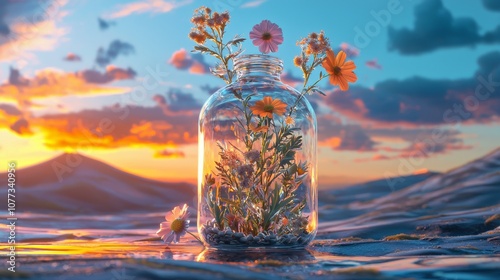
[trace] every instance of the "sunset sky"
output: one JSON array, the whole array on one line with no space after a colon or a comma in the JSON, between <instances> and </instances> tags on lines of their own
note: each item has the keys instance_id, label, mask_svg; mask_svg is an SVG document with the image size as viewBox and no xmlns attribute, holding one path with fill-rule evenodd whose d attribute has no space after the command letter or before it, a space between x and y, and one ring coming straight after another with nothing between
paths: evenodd
<instances>
[{"instance_id":1,"label":"sunset sky","mask_svg":"<svg viewBox=\"0 0 500 280\"><path fill-rule=\"evenodd\" d=\"M295 42L313 31L325 31L335 49L344 49L357 64L358 82L346 92L339 92L325 82L321 84L328 96L311 96L311 101L318 105L319 159L319 181L322 187L414 173L424 170L444 171L486 154L499 146L500 132L500 1L492 0L398 0L307 1L295 0L178 0L117 1L73 0L0 0L0 158L4 161L16 160L20 168L46 161L64 152L79 152L140 176L170 181L196 181L197 155L197 117L202 104L223 83L208 72L214 60L190 52L194 43L188 38L193 10L202 5L232 13L227 35L240 35L247 38L252 26L264 19L277 23L283 30L285 40L276 54L286 64L282 80L295 86L301 81L300 70L293 66L292 58L300 52ZM244 45L246 54L259 53L249 39Z\"/></svg>"}]
</instances>

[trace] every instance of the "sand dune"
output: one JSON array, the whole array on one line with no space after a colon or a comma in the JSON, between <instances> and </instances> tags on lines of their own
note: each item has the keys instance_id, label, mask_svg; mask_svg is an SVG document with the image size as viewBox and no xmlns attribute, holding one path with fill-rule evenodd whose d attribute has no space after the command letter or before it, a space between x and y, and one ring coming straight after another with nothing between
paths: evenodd
<instances>
[{"instance_id":1,"label":"sand dune","mask_svg":"<svg viewBox=\"0 0 500 280\"><path fill-rule=\"evenodd\" d=\"M193 204L193 199L196 195L195 186L185 183L167 183L139 177L120 170L97 160L81 155L81 161L78 165L68 166L67 161L71 154L64 154L46 162L30 167L18 170L16 174L17 182L17 201L18 211L27 212L51 212L89 214L96 214L115 213L164 211L180 203ZM54 168L68 168L69 171L58 177ZM2 173L0 177L1 181L6 181L6 173Z\"/></svg>"},{"instance_id":2,"label":"sand dune","mask_svg":"<svg viewBox=\"0 0 500 280\"><path fill-rule=\"evenodd\" d=\"M385 236L402 232L406 233L452 235L477 234L494 228L500 225L498 220L485 223L486 219L500 212L500 149L498 149L481 158L442 174L437 174L415 184L390 193L387 195L364 201L355 199L351 202L339 207L335 207L335 201L331 201L332 206L324 210L322 217L324 222L320 224L320 230L325 237L337 237L356 236L366 238L381 238ZM342 195L356 197L356 193L351 191L360 191L359 187L346 189ZM370 183L363 192L370 192ZM330 201L322 201L322 205L329 205Z\"/></svg>"}]
</instances>

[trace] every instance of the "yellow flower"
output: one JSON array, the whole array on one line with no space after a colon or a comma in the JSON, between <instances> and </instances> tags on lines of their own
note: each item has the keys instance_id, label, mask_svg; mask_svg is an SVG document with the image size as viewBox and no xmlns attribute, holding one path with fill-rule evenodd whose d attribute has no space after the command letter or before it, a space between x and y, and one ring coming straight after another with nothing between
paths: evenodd
<instances>
[{"instance_id":1,"label":"yellow flower","mask_svg":"<svg viewBox=\"0 0 500 280\"><path fill-rule=\"evenodd\" d=\"M322 65L325 69L330 75L329 81L333 85L338 85L342 91L346 91L349 87L348 82L355 82L357 79L357 75L352 71L357 68L353 61L349 61L345 62L346 56L345 51L340 51L336 57L334 51L330 49L326 51L327 57L323 60Z\"/></svg>"},{"instance_id":2,"label":"yellow flower","mask_svg":"<svg viewBox=\"0 0 500 280\"><path fill-rule=\"evenodd\" d=\"M267 96L263 98L263 99L256 102L255 105L250 107L254 115L259 115L260 117L264 117L273 118L273 114L282 115L284 114L286 110L287 104L278 99L274 99L274 101L271 97Z\"/></svg>"},{"instance_id":3,"label":"yellow flower","mask_svg":"<svg viewBox=\"0 0 500 280\"><path fill-rule=\"evenodd\" d=\"M295 120L290 116L287 116L285 120L285 123L288 125L293 125L295 124Z\"/></svg>"}]
</instances>

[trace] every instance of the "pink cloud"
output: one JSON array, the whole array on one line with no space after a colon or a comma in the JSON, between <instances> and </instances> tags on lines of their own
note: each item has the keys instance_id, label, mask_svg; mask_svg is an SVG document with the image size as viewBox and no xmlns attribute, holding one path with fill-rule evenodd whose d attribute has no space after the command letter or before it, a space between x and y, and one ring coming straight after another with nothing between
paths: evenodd
<instances>
[{"instance_id":1,"label":"pink cloud","mask_svg":"<svg viewBox=\"0 0 500 280\"><path fill-rule=\"evenodd\" d=\"M378 63L377 59L372 59L374 60L370 60L366 62L366 66L370 68L381 70L382 68L382 66Z\"/></svg>"},{"instance_id":2,"label":"pink cloud","mask_svg":"<svg viewBox=\"0 0 500 280\"><path fill-rule=\"evenodd\" d=\"M55 47L68 32L67 29L59 26L59 22L68 14L61 9L68 3L63 0L56 3L55 7L49 11L40 11L39 5L30 5L22 1L6 1L5 7L0 7L0 10L4 8L9 10L9 18L0 18L0 22L4 21L4 29L7 28L5 34L0 33L3 37L0 41L0 61L16 61L19 66L23 66L34 59L33 52L40 51L52 51Z\"/></svg>"},{"instance_id":3,"label":"pink cloud","mask_svg":"<svg viewBox=\"0 0 500 280\"><path fill-rule=\"evenodd\" d=\"M107 17L112 18L119 18L128 16L133 14L154 13L154 14L161 13L167 13L177 8L188 4L192 2L192 0L178 1L152 0L144 0L121 5L113 12Z\"/></svg>"},{"instance_id":4,"label":"pink cloud","mask_svg":"<svg viewBox=\"0 0 500 280\"><path fill-rule=\"evenodd\" d=\"M172 65L176 68L180 70L187 70L191 73L196 74L205 74L210 73L210 67L204 60L203 56L200 54L196 54L190 55L184 48L174 52L168 62L168 63Z\"/></svg>"},{"instance_id":5,"label":"pink cloud","mask_svg":"<svg viewBox=\"0 0 500 280\"><path fill-rule=\"evenodd\" d=\"M81 57L79 55L72 53L68 53L64 58L65 61L70 61L72 62L81 61Z\"/></svg>"},{"instance_id":6,"label":"pink cloud","mask_svg":"<svg viewBox=\"0 0 500 280\"><path fill-rule=\"evenodd\" d=\"M294 76L292 72L288 71L281 74L281 78L282 82L289 85L293 87L303 84L304 81L302 77L296 76Z\"/></svg>"},{"instance_id":7,"label":"pink cloud","mask_svg":"<svg viewBox=\"0 0 500 280\"><path fill-rule=\"evenodd\" d=\"M174 150L164 149L166 150L161 150L156 152L154 156L156 158L183 158L185 157L185 153L182 151L178 150Z\"/></svg>"},{"instance_id":8,"label":"pink cloud","mask_svg":"<svg viewBox=\"0 0 500 280\"><path fill-rule=\"evenodd\" d=\"M352 57L351 58L359 56L360 52L360 50L353 46L345 42L344 42L340 44L340 49L344 51L348 57Z\"/></svg>"}]
</instances>

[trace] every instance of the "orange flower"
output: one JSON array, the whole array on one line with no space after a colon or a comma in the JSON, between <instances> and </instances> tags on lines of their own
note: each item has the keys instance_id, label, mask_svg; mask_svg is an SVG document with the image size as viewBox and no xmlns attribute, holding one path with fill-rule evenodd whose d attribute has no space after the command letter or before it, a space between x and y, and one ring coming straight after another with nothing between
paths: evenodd
<instances>
[{"instance_id":1,"label":"orange flower","mask_svg":"<svg viewBox=\"0 0 500 280\"><path fill-rule=\"evenodd\" d=\"M282 115L285 113L287 105L280 100L278 99L274 99L274 101L271 97L267 96L261 100L257 101L254 106L251 107L252 113L261 117L264 117L273 118L273 114Z\"/></svg>"},{"instance_id":2,"label":"orange flower","mask_svg":"<svg viewBox=\"0 0 500 280\"><path fill-rule=\"evenodd\" d=\"M339 52L336 57L334 51L330 49L326 51L327 57L323 60L322 65L330 75L330 83L333 85L338 85L342 91L346 91L349 87L348 82L355 82L357 79L357 77L353 71L356 67L353 61L349 61L345 62L346 56L344 51Z\"/></svg>"},{"instance_id":3,"label":"orange flower","mask_svg":"<svg viewBox=\"0 0 500 280\"><path fill-rule=\"evenodd\" d=\"M268 128L268 126L258 126L254 124L250 124L250 130L251 130L255 133L263 132L267 132Z\"/></svg>"},{"instance_id":4,"label":"orange flower","mask_svg":"<svg viewBox=\"0 0 500 280\"><path fill-rule=\"evenodd\" d=\"M295 124L295 120L290 116L288 116L287 118L286 116L285 123L288 125L293 125Z\"/></svg>"}]
</instances>

